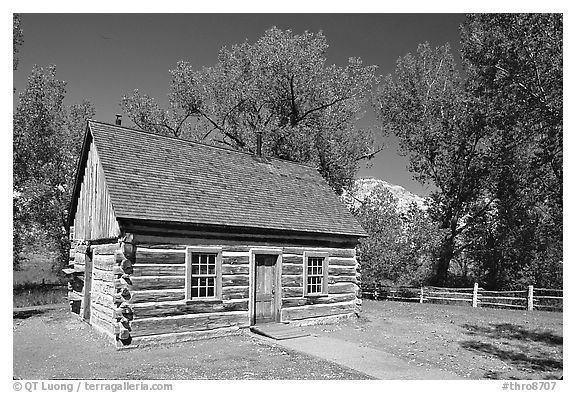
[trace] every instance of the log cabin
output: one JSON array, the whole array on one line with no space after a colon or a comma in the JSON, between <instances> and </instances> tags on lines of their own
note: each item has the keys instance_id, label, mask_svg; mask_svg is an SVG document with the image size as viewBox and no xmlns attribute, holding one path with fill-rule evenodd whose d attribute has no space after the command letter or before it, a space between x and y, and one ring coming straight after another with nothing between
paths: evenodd
<instances>
[{"instance_id":1,"label":"log cabin","mask_svg":"<svg viewBox=\"0 0 576 393\"><path fill-rule=\"evenodd\" d=\"M359 293L359 269L355 247L365 232L315 168L294 162L241 152L123 127L118 119L114 125L88 120L69 210L71 242L69 298L73 311L121 348L238 333L242 329L265 323L288 323L297 325L330 322L358 315L361 305ZM260 138L257 151L262 151Z\"/></svg>"}]
</instances>

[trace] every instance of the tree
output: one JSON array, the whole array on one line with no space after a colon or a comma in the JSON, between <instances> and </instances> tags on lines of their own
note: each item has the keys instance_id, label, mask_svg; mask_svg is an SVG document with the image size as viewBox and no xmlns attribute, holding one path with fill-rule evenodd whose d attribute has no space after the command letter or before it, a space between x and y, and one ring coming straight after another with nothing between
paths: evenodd
<instances>
[{"instance_id":1,"label":"tree","mask_svg":"<svg viewBox=\"0 0 576 393\"><path fill-rule=\"evenodd\" d=\"M13 16L13 71L17 70L18 64L18 59L17 55L19 52L19 48L23 43L23 31L21 25L21 15L14 13Z\"/></svg>"},{"instance_id":2,"label":"tree","mask_svg":"<svg viewBox=\"0 0 576 393\"><path fill-rule=\"evenodd\" d=\"M358 249L358 258L362 268L362 282L367 283L383 283L395 285L420 285L429 279L432 256L432 252L439 243L441 232L426 213L414 203L406 210L400 210L397 199L384 187L378 186L363 200L355 207L351 207L352 212L370 236L361 240Z\"/></svg>"},{"instance_id":3,"label":"tree","mask_svg":"<svg viewBox=\"0 0 576 393\"><path fill-rule=\"evenodd\" d=\"M64 107L65 83L56 79L56 70L53 66L46 69L34 67L28 79L28 86L19 96L19 102L14 114L13 145L13 187L14 229L14 265L18 265L18 255L28 235L40 230L47 235L52 244L60 249L63 259L67 261L68 251L67 212L75 167L78 157L82 138L86 125L86 119L94 115L94 108L88 101L68 108Z\"/></svg>"},{"instance_id":4,"label":"tree","mask_svg":"<svg viewBox=\"0 0 576 393\"><path fill-rule=\"evenodd\" d=\"M493 162L499 163L490 174L488 191L494 198L494 210L475 234L477 248L470 254L479 261L487 286L498 287L526 283L554 286L561 285L562 233L563 120L562 31L562 14L479 14L468 16L462 27L462 53L469 79L468 90L476 99L490 130L490 153Z\"/></svg>"},{"instance_id":5,"label":"tree","mask_svg":"<svg viewBox=\"0 0 576 393\"><path fill-rule=\"evenodd\" d=\"M446 231L442 242L437 252L432 281L436 285L446 285L451 262L464 250L463 233L490 204L492 200L484 200L480 198L486 178L488 161L485 152L485 129L482 118L478 114L473 99L466 92L465 81L461 78L448 45L433 48L428 43L419 45L415 55L408 54L398 60L395 76L388 75L378 89L374 104L385 133L392 133L399 139L400 153L409 157L409 169L420 183L433 185L435 189L431 193L432 204L430 210L431 217Z\"/></svg>"},{"instance_id":6,"label":"tree","mask_svg":"<svg viewBox=\"0 0 576 393\"><path fill-rule=\"evenodd\" d=\"M350 186L360 160L371 158L374 154L372 132L368 130L355 128L355 122L375 81L375 66L365 67L360 59L350 58L347 67L327 66L325 55L328 46L323 33L295 35L290 31L271 28L253 45L246 42L221 49L216 66L195 70L189 63L181 61L171 72L172 78L169 96L169 109L161 109L152 98L135 90L133 94L124 96L121 103L122 108L136 125L144 130L227 146L234 149L254 152L257 133L262 133L267 155L289 160L314 164L334 189L339 192Z\"/></svg>"}]
</instances>

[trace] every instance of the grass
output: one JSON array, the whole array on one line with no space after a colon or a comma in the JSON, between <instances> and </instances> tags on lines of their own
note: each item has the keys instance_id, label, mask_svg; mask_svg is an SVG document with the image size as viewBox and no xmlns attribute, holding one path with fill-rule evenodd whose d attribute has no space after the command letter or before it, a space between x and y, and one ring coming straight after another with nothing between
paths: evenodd
<instances>
[{"instance_id":1,"label":"grass","mask_svg":"<svg viewBox=\"0 0 576 393\"><path fill-rule=\"evenodd\" d=\"M42 305L63 303L67 300L63 299L67 294L66 283L62 275L58 273L58 253L54 251L44 249L40 250L34 248L30 246L25 249L22 255L19 269L13 271L13 307L25 307Z\"/></svg>"},{"instance_id":2,"label":"grass","mask_svg":"<svg viewBox=\"0 0 576 393\"><path fill-rule=\"evenodd\" d=\"M410 303L403 302L364 300L362 317L358 320L328 327L313 327L317 332L367 345L395 355L417 365L429 365L472 379L557 379L563 375L563 314L556 312L474 308L467 306Z\"/></svg>"},{"instance_id":3,"label":"grass","mask_svg":"<svg viewBox=\"0 0 576 393\"><path fill-rule=\"evenodd\" d=\"M87 324L64 309L52 310L23 319L14 319L13 341L14 349L13 367L14 377L20 379L98 379L147 380L248 379L264 380L275 379L315 379L319 380L340 379L368 379L366 375L338 365L276 346L245 334L176 344L117 351L109 341L98 334Z\"/></svg>"},{"instance_id":4,"label":"grass","mask_svg":"<svg viewBox=\"0 0 576 393\"><path fill-rule=\"evenodd\" d=\"M66 303L67 290L66 286L59 286L35 285L29 284L27 285L21 285L13 289L13 307L26 307L42 305Z\"/></svg>"},{"instance_id":5,"label":"grass","mask_svg":"<svg viewBox=\"0 0 576 393\"><path fill-rule=\"evenodd\" d=\"M26 249L23 253L19 269L13 271L13 283L14 287L29 284L39 284L43 282L47 284L58 283L62 282L62 275L58 272L59 268L57 266L58 255L57 252L46 250L36 250Z\"/></svg>"},{"instance_id":6,"label":"grass","mask_svg":"<svg viewBox=\"0 0 576 393\"><path fill-rule=\"evenodd\" d=\"M364 300L362 317L337 324L305 327L310 333L341 339L381 350L384 356L395 356L404 360L418 371L418 366L436 368L454 373L468 379L559 379L563 374L563 313L473 308L469 306L460 306ZM64 309L57 311L49 311L23 319L14 319L14 377L28 379L266 379L365 379L365 375L337 365L278 347L244 335L124 351L117 351L91 328Z\"/></svg>"}]
</instances>

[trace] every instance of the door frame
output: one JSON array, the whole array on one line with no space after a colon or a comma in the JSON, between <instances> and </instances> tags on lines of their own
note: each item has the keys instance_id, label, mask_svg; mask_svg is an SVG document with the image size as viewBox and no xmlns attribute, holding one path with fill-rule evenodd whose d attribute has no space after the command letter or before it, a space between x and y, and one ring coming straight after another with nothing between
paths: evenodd
<instances>
[{"instance_id":1,"label":"door frame","mask_svg":"<svg viewBox=\"0 0 576 393\"><path fill-rule=\"evenodd\" d=\"M275 255L277 256L275 270L274 285L275 289L274 298L274 320L277 322L281 322L281 312L282 290L281 280L282 266L282 248L250 248L249 263L249 300L248 304L249 322L249 326L255 325L255 302L256 280L256 274L255 255L260 254Z\"/></svg>"},{"instance_id":2,"label":"door frame","mask_svg":"<svg viewBox=\"0 0 576 393\"><path fill-rule=\"evenodd\" d=\"M94 272L93 266L92 255L87 253L86 253L84 258L85 262L84 280L83 291L83 295L81 313L82 313L81 317L85 322L91 323L92 307L91 301L92 297L92 288Z\"/></svg>"}]
</instances>

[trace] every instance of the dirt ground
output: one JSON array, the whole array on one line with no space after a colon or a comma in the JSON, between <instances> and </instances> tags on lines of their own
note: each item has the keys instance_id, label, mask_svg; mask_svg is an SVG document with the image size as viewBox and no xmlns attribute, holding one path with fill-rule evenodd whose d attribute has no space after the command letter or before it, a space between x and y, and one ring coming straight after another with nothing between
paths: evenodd
<instances>
[{"instance_id":1,"label":"dirt ground","mask_svg":"<svg viewBox=\"0 0 576 393\"><path fill-rule=\"evenodd\" d=\"M464 306L364 300L361 319L335 325L309 327L311 331L328 336L358 343L387 352L419 365L428 364L470 379L559 379L563 373L563 314L554 312L493 309Z\"/></svg>"},{"instance_id":2,"label":"dirt ground","mask_svg":"<svg viewBox=\"0 0 576 393\"><path fill-rule=\"evenodd\" d=\"M243 379L267 380L272 379L309 379L320 380L343 379L370 379L366 375L344 367L262 342L247 335L241 335L210 339L171 345L117 351L114 346L96 332L88 325L72 315L65 309L51 310L22 319L13 319L13 369L14 377L20 379L74 379L185 380L214 379L224 380Z\"/></svg>"},{"instance_id":3,"label":"dirt ground","mask_svg":"<svg viewBox=\"0 0 576 393\"><path fill-rule=\"evenodd\" d=\"M416 365L428 365L449 371L468 379L557 379L563 375L563 358L562 313L531 311L476 309L470 307L364 300L362 318L336 324L312 326L304 328L311 333L353 342L380 350L396 356ZM14 377L25 379L247 379L369 379L364 374L244 335L204 340L166 346L118 351L90 327L63 309L14 320Z\"/></svg>"}]
</instances>

